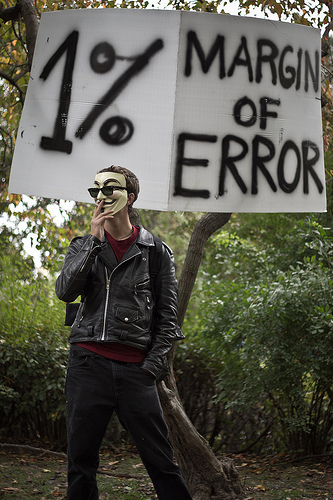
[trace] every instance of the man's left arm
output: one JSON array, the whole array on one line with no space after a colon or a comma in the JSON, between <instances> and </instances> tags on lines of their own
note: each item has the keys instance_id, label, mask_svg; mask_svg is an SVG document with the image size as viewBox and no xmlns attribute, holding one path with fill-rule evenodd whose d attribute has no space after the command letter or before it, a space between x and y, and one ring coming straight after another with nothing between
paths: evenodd
<instances>
[{"instance_id":1,"label":"man's left arm","mask_svg":"<svg viewBox=\"0 0 333 500\"><path fill-rule=\"evenodd\" d=\"M142 368L150 372L156 377L163 367L163 360L171 348L173 341L181 338L179 334L179 328L177 324L178 300L178 286L175 271L174 257L170 248L163 244L162 249L161 265L154 282L154 319L152 333L152 340L150 348L142 365Z\"/></svg>"}]
</instances>

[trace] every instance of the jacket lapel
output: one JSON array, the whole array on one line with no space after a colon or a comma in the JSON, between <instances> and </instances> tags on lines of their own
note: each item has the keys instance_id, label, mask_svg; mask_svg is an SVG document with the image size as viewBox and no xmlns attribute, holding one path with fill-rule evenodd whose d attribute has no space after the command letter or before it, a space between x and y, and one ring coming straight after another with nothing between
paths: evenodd
<instances>
[{"instance_id":1,"label":"jacket lapel","mask_svg":"<svg viewBox=\"0 0 333 500\"><path fill-rule=\"evenodd\" d=\"M112 248L105 236L102 241L102 251L98 255L99 258L101 258L108 268L113 271L117 266L123 262L142 253L139 247L134 242L126 252L119 263L118 263Z\"/></svg>"},{"instance_id":2,"label":"jacket lapel","mask_svg":"<svg viewBox=\"0 0 333 500\"><path fill-rule=\"evenodd\" d=\"M102 242L102 250L98 255L99 259L100 257L109 269L113 270L118 264L117 260L111 246L107 240L105 236L104 235Z\"/></svg>"}]
</instances>

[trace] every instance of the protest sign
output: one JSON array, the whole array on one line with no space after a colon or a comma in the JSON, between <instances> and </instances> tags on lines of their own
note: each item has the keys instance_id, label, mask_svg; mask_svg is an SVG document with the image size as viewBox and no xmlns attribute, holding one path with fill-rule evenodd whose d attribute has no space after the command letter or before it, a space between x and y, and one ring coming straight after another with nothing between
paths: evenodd
<instances>
[{"instance_id":1,"label":"protest sign","mask_svg":"<svg viewBox=\"0 0 333 500\"><path fill-rule=\"evenodd\" d=\"M136 207L149 209L229 212L292 212L325 211L326 205L320 95L320 31L313 28L274 21L194 12L118 9L85 9L46 13L42 15L27 94L17 138L9 188L11 192L86 202L92 201L87 191L97 171L113 164L125 166L137 174L141 183L141 192Z\"/></svg>"}]
</instances>

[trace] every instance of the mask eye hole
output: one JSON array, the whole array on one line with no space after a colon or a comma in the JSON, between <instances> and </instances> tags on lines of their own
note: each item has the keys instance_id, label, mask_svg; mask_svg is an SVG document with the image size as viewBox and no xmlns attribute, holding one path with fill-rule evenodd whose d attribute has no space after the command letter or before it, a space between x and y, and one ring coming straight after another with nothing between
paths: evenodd
<instances>
[{"instance_id":1,"label":"mask eye hole","mask_svg":"<svg viewBox=\"0 0 333 500\"><path fill-rule=\"evenodd\" d=\"M101 189L102 193L106 196L110 196L113 195L114 190L117 189L116 187L112 186L106 186Z\"/></svg>"},{"instance_id":2,"label":"mask eye hole","mask_svg":"<svg viewBox=\"0 0 333 500\"><path fill-rule=\"evenodd\" d=\"M96 198L97 198L100 191L102 191L103 195L107 196L108 197L112 195L113 195L114 190L117 189L116 187L112 186L106 186L102 188L92 187L94 188L88 188L88 191L91 197Z\"/></svg>"},{"instance_id":3,"label":"mask eye hole","mask_svg":"<svg viewBox=\"0 0 333 500\"><path fill-rule=\"evenodd\" d=\"M88 191L91 197L96 198L97 198L99 192L99 188L88 188Z\"/></svg>"},{"instance_id":4,"label":"mask eye hole","mask_svg":"<svg viewBox=\"0 0 333 500\"><path fill-rule=\"evenodd\" d=\"M95 187L91 188L88 188L88 191L91 197L96 198L98 197L99 191L102 191L103 194L108 197L112 195L113 195L114 190L127 190L127 188L120 186L104 186L103 188L99 188Z\"/></svg>"}]
</instances>

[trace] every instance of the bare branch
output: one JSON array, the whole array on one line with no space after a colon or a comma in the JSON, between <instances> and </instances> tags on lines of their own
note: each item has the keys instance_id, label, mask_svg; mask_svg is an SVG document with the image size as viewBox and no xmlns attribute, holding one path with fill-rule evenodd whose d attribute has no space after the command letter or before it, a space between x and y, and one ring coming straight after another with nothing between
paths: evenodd
<instances>
[{"instance_id":1,"label":"bare branch","mask_svg":"<svg viewBox=\"0 0 333 500\"><path fill-rule=\"evenodd\" d=\"M7 74L1 70L0 71L0 78L2 78L6 80L18 90L20 98L21 103L23 104L24 102L24 95L21 89L18 85L14 79Z\"/></svg>"},{"instance_id":2,"label":"bare branch","mask_svg":"<svg viewBox=\"0 0 333 500\"><path fill-rule=\"evenodd\" d=\"M201 261L206 242L213 233L227 223L231 217L231 213L207 213L198 221L193 231L190 241L184 264L179 281L179 297L178 320L179 325L182 326L189 301Z\"/></svg>"},{"instance_id":3,"label":"bare branch","mask_svg":"<svg viewBox=\"0 0 333 500\"><path fill-rule=\"evenodd\" d=\"M15 6L3 9L2 10L0 6L0 19L5 23L9 21L13 21L18 20L20 13L20 8L18 4L15 5Z\"/></svg>"},{"instance_id":4,"label":"bare branch","mask_svg":"<svg viewBox=\"0 0 333 500\"><path fill-rule=\"evenodd\" d=\"M331 0L319 0L319 3L325 4L328 8L331 21L328 23L322 36L322 45L321 56L324 57L328 55L329 51L329 39L330 33L333 27L333 5Z\"/></svg>"},{"instance_id":5,"label":"bare branch","mask_svg":"<svg viewBox=\"0 0 333 500\"><path fill-rule=\"evenodd\" d=\"M26 67L20 71L15 77L14 79L13 77L14 82L18 82L21 78L29 72L29 69Z\"/></svg>"},{"instance_id":6,"label":"bare branch","mask_svg":"<svg viewBox=\"0 0 333 500\"><path fill-rule=\"evenodd\" d=\"M36 12L32 3L30 0L17 0L17 5L19 5L20 11L22 15L26 28L26 41L28 52L28 59L29 67L31 67L38 29L38 21L37 17Z\"/></svg>"}]
</instances>

